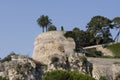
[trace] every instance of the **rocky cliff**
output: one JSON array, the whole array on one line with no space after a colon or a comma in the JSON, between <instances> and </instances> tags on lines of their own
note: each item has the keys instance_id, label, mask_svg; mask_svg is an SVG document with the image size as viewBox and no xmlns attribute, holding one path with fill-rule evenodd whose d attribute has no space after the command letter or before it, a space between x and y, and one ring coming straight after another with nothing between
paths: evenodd
<instances>
[{"instance_id":1,"label":"rocky cliff","mask_svg":"<svg viewBox=\"0 0 120 80\"><path fill-rule=\"evenodd\" d=\"M34 47L33 55L32 57L33 59L42 63L46 65L47 65L47 69L48 71L51 70L59 69L66 70L76 70L82 72L87 73L91 75L92 75L92 64L89 62L87 60L83 55L79 53L75 53L74 51L75 47L75 43L73 39L71 38L65 38L64 35L65 32L61 31L48 31L50 32L43 33L37 36L35 40Z\"/></svg>"},{"instance_id":2,"label":"rocky cliff","mask_svg":"<svg viewBox=\"0 0 120 80\"><path fill-rule=\"evenodd\" d=\"M98 79L102 76L106 77L107 80L118 80L120 79L116 79L118 75L120 78L119 74L120 76L120 59L116 59L102 58L88 58L88 62L89 60L92 64L93 62L93 70L92 74L93 72L93 77L97 79L98 80L100 80Z\"/></svg>"},{"instance_id":3,"label":"rocky cliff","mask_svg":"<svg viewBox=\"0 0 120 80\"><path fill-rule=\"evenodd\" d=\"M91 63L87 61L86 57L83 55L79 53L76 53L74 52L75 46L74 40L70 38L65 38L64 36L64 32L60 31L50 31L52 32L47 32L39 35L36 37L34 45L34 49L32 58L30 58L26 56L18 55L14 54L10 55L5 59L2 60L0 64L0 76L8 78L10 80L14 80L18 79L23 80L41 80L41 78L44 72L52 70L57 70L55 69L64 70L72 70L70 71L76 70L85 73L90 74L92 77L92 71L93 67Z\"/></svg>"},{"instance_id":4,"label":"rocky cliff","mask_svg":"<svg viewBox=\"0 0 120 80\"><path fill-rule=\"evenodd\" d=\"M14 54L10 54L10 55L6 57L6 58L0 61L0 76L7 78L5 79L14 80L40 80L43 73L42 65L40 64L35 63L35 61L28 57L23 55Z\"/></svg>"},{"instance_id":5,"label":"rocky cliff","mask_svg":"<svg viewBox=\"0 0 120 80\"><path fill-rule=\"evenodd\" d=\"M120 67L118 67L118 64L113 64L115 61L112 59L108 60L107 58L105 62L105 60L101 58L102 59L92 58L88 60L90 61L87 61L83 55L79 53L76 53L74 52L75 46L74 40L70 38L65 38L64 35L65 32L59 31L49 31L51 32L43 33L41 34L36 37L34 45L34 49L32 58L35 60L45 64L48 66L47 69L48 70L60 69L65 70L76 70L82 72L87 73L91 75L98 80L102 76L106 77L109 80L114 80L119 73L120 71L119 72ZM101 45L98 50L102 50L102 51L107 53L104 54L110 54L107 50L103 49Z\"/></svg>"},{"instance_id":6,"label":"rocky cliff","mask_svg":"<svg viewBox=\"0 0 120 80\"><path fill-rule=\"evenodd\" d=\"M72 54L74 53L75 45L75 43L73 39L71 38L65 38L64 35L65 32L61 31L48 31L50 32L43 33L37 36L34 43L34 49L32 57L33 59L41 62L42 63L47 64L49 60L48 61L49 56L56 54L63 55L63 56L67 54L67 55Z\"/></svg>"},{"instance_id":7,"label":"rocky cliff","mask_svg":"<svg viewBox=\"0 0 120 80\"><path fill-rule=\"evenodd\" d=\"M51 31L49 32L43 33L38 35L35 40L34 45L33 55L32 58L30 58L26 56L13 54L8 56L7 58L0 61L0 76L5 77L10 79L8 80L14 80L18 79L23 80L41 80L41 78L44 72L57 69L62 70L71 70L71 71L75 70L86 74L86 73L92 76L98 80L102 76L106 77L109 80L119 80L120 70L120 59L112 59L94 58L88 58L88 61L87 58L85 56L80 53L78 53L74 52L75 47L75 43L73 39L69 38L65 38L64 35L65 32L61 31ZM115 78L118 77L118 79Z\"/></svg>"}]
</instances>

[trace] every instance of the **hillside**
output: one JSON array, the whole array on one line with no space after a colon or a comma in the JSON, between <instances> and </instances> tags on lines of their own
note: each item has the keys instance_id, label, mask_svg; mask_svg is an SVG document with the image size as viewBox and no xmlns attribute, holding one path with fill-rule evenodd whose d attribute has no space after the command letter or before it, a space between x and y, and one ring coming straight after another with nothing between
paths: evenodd
<instances>
[{"instance_id":1,"label":"hillside","mask_svg":"<svg viewBox=\"0 0 120 80\"><path fill-rule=\"evenodd\" d=\"M11 54L5 57L5 58L0 61L0 77L1 77L5 77L3 78L4 79L0 78L0 80L7 80L5 79L10 80L40 80L43 72L42 65L37 63L33 60L27 56L23 55L13 54Z\"/></svg>"},{"instance_id":2,"label":"hillside","mask_svg":"<svg viewBox=\"0 0 120 80\"><path fill-rule=\"evenodd\" d=\"M48 73L55 70L60 70L67 71L65 70L72 71L77 71L83 74L87 74L90 76L91 76L97 80L98 80L102 77L106 78L108 80L113 80L117 78L115 77L119 77L120 73L120 59L116 58L115 60L114 57L110 58L99 58L95 56L96 57L87 57L81 53L79 52L75 52L75 43L73 39L71 38L66 38L64 35L65 32L63 31L51 31L44 33L40 34L35 38L33 54L32 58L27 57L29 56L15 54L11 54L4 58L5 59L0 60L0 76L8 78L10 80L42 80L42 76L44 76L44 73L48 72ZM105 48L100 45L86 47L83 49L93 49L89 54L91 53L100 55L101 53L105 54L101 56L108 56L106 55L112 56L113 53L109 53L115 46L117 49L120 48L118 44L111 44L106 46L105 47Z\"/></svg>"},{"instance_id":3,"label":"hillside","mask_svg":"<svg viewBox=\"0 0 120 80\"><path fill-rule=\"evenodd\" d=\"M102 45L97 45L85 47L83 49L87 50L89 54L88 53L88 57L102 57L106 58L104 57L109 58L119 58L120 56L120 42L112 42L114 43L104 44L104 46Z\"/></svg>"},{"instance_id":4,"label":"hillside","mask_svg":"<svg viewBox=\"0 0 120 80\"><path fill-rule=\"evenodd\" d=\"M118 74L119 76L120 74L120 59L116 59L102 58L87 58L89 62L90 61L92 64L93 62L93 77L97 79L97 80L101 77L99 76L104 76L108 79L106 80L115 80Z\"/></svg>"},{"instance_id":5,"label":"hillside","mask_svg":"<svg viewBox=\"0 0 120 80\"><path fill-rule=\"evenodd\" d=\"M107 45L106 48L110 50L111 52L112 50L113 55L116 57L120 57L120 43L118 42L110 45Z\"/></svg>"}]
</instances>

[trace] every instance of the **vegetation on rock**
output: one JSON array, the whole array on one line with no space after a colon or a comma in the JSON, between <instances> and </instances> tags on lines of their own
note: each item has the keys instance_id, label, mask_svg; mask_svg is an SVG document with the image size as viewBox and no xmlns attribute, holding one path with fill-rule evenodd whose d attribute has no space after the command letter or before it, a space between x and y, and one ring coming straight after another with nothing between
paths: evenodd
<instances>
[{"instance_id":1,"label":"vegetation on rock","mask_svg":"<svg viewBox=\"0 0 120 80\"><path fill-rule=\"evenodd\" d=\"M88 57L103 57L103 53L101 51L97 51L96 48L92 48L90 49L85 49L90 53L85 55Z\"/></svg>"},{"instance_id":2,"label":"vegetation on rock","mask_svg":"<svg viewBox=\"0 0 120 80\"><path fill-rule=\"evenodd\" d=\"M111 20L103 16L93 16L95 17L91 18L91 20L87 25L87 31L91 32L94 36L94 37L96 40L96 44L99 44L102 40L102 43L107 43L112 40L111 37L110 28L112 28L111 23L113 22Z\"/></svg>"},{"instance_id":3,"label":"vegetation on rock","mask_svg":"<svg viewBox=\"0 0 120 80\"><path fill-rule=\"evenodd\" d=\"M79 56L80 60L84 63L88 62L87 58L84 56Z\"/></svg>"},{"instance_id":4,"label":"vegetation on rock","mask_svg":"<svg viewBox=\"0 0 120 80\"><path fill-rule=\"evenodd\" d=\"M119 57L120 57L120 43L116 43L111 45L109 45L105 47L112 51L114 55L116 58Z\"/></svg>"},{"instance_id":5,"label":"vegetation on rock","mask_svg":"<svg viewBox=\"0 0 120 80\"><path fill-rule=\"evenodd\" d=\"M56 31L57 29L54 25L50 25L48 28L48 31Z\"/></svg>"},{"instance_id":6,"label":"vegetation on rock","mask_svg":"<svg viewBox=\"0 0 120 80\"><path fill-rule=\"evenodd\" d=\"M15 53L13 52L11 53L7 56L4 58L0 60L1 63L2 61L2 63L7 61L11 61L11 55L15 55Z\"/></svg>"},{"instance_id":7,"label":"vegetation on rock","mask_svg":"<svg viewBox=\"0 0 120 80\"><path fill-rule=\"evenodd\" d=\"M10 80L8 79L12 80L10 79L15 80L32 80L30 79L34 80L38 80L38 77L40 80L41 76L42 72L43 74L42 66L41 64L37 64L30 58L26 56L20 55L13 53L15 54L11 54L6 57L2 60L2 63L0 63L0 74L1 72L0 76L3 76L1 77L0 78L0 80Z\"/></svg>"},{"instance_id":8,"label":"vegetation on rock","mask_svg":"<svg viewBox=\"0 0 120 80\"><path fill-rule=\"evenodd\" d=\"M80 30L79 28L75 27L72 31L68 31L63 35L67 38L70 37L74 39L76 46L75 51L78 52L79 52L80 48L83 47L95 45L99 44L108 43L113 41L111 37L109 36L111 35L106 36L105 35L103 39L103 37L99 38L101 37L96 37L94 33L93 35L94 32L88 30L86 31ZM103 34L106 35L107 35L107 31L106 33ZM101 35L103 35L102 33Z\"/></svg>"},{"instance_id":9,"label":"vegetation on rock","mask_svg":"<svg viewBox=\"0 0 120 80\"><path fill-rule=\"evenodd\" d=\"M42 27L44 33L44 29L45 27L47 32L48 27L49 24L51 24L51 19L48 18L50 17L44 15L40 16L37 20L38 26L39 24L41 28Z\"/></svg>"},{"instance_id":10,"label":"vegetation on rock","mask_svg":"<svg viewBox=\"0 0 120 80\"><path fill-rule=\"evenodd\" d=\"M105 76L101 76L99 80L107 80L107 78Z\"/></svg>"},{"instance_id":11,"label":"vegetation on rock","mask_svg":"<svg viewBox=\"0 0 120 80\"><path fill-rule=\"evenodd\" d=\"M76 71L67 71L57 70L53 70L55 71L50 71L45 73L43 76L42 80L95 80L95 79L91 77L86 74L83 74Z\"/></svg>"},{"instance_id":12,"label":"vegetation on rock","mask_svg":"<svg viewBox=\"0 0 120 80\"><path fill-rule=\"evenodd\" d=\"M87 31L79 30L79 28L75 28L71 31L67 31L64 35L67 39L69 37L73 38L76 44L76 48L88 46L92 45L96 45L95 44L94 40L95 42L94 37L90 32Z\"/></svg>"},{"instance_id":13,"label":"vegetation on rock","mask_svg":"<svg viewBox=\"0 0 120 80\"><path fill-rule=\"evenodd\" d=\"M0 80L10 80L5 77L0 76Z\"/></svg>"}]
</instances>

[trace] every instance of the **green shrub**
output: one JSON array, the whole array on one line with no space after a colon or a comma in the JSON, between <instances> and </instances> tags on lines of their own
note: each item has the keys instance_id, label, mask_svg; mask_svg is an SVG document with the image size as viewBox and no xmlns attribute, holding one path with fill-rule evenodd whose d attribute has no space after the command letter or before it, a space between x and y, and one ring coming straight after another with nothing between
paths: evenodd
<instances>
[{"instance_id":1,"label":"green shrub","mask_svg":"<svg viewBox=\"0 0 120 80\"><path fill-rule=\"evenodd\" d=\"M67 31L64 35L64 37L69 38L70 37L74 39L74 33L71 31Z\"/></svg>"},{"instance_id":2,"label":"green shrub","mask_svg":"<svg viewBox=\"0 0 120 80\"><path fill-rule=\"evenodd\" d=\"M16 54L13 52L12 51L9 55L4 58L0 60L1 63L2 61L2 63L6 61L11 61L11 56Z\"/></svg>"},{"instance_id":3,"label":"green shrub","mask_svg":"<svg viewBox=\"0 0 120 80\"><path fill-rule=\"evenodd\" d=\"M120 43L114 43L116 44L109 45L105 48L107 48L112 51L115 57L116 58L120 58Z\"/></svg>"},{"instance_id":4,"label":"green shrub","mask_svg":"<svg viewBox=\"0 0 120 80\"><path fill-rule=\"evenodd\" d=\"M53 70L55 71L50 71L45 73L43 76L42 80L95 80L95 79L85 74L80 73L76 71L67 71L57 70Z\"/></svg>"},{"instance_id":5,"label":"green shrub","mask_svg":"<svg viewBox=\"0 0 120 80\"><path fill-rule=\"evenodd\" d=\"M2 63L6 61L11 61L11 55L9 55L0 61L2 62Z\"/></svg>"},{"instance_id":6,"label":"green shrub","mask_svg":"<svg viewBox=\"0 0 120 80\"><path fill-rule=\"evenodd\" d=\"M113 58L115 57L108 55L104 55L106 56L102 56L101 58Z\"/></svg>"},{"instance_id":7,"label":"green shrub","mask_svg":"<svg viewBox=\"0 0 120 80\"><path fill-rule=\"evenodd\" d=\"M20 78L16 78L15 80L22 80Z\"/></svg>"},{"instance_id":8,"label":"green shrub","mask_svg":"<svg viewBox=\"0 0 120 80\"><path fill-rule=\"evenodd\" d=\"M5 77L0 76L0 80L10 80Z\"/></svg>"},{"instance_id":9,"label":"green shrub","mask_svg":"<svg viewBox=\"0 0 120 80\"><path fill-rule=\"evenodd\" d=\"M85 56L81 56L79 57L82 62L85 63L88 61L86 57Z\"/></svg>"},{"instance_id":10,"label":"green shrub","mask_svg":"<svg viewBox=\"0 0 120 80\"><path fill-rule=\"evenodd\" d=\"M57 29L54 25L50 25L48 28L48 31L56 31Z\"/></svg>"}]
</instances>

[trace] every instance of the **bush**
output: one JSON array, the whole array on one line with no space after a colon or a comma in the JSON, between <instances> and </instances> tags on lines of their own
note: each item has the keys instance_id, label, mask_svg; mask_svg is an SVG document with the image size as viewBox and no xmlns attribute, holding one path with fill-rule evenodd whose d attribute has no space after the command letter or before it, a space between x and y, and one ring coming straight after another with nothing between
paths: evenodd
<instances>
[{"instance_id":1,"label":"bush","mask_svg":"<svg viewBox=\"0 0 120 80\"><path fill-rule=\"evenodd\" d=\"M56 31L57 29L54 25L50 25L48 28L48 31Z\"/></svg>"},{"instance_id":2,"label":"bush","mask_svg":"<svg viewBox=\"0 0 120 80\"><path fill-rule=\"evenodd\" d=\"M85 56L81 56L79 57L82 62L85 63L88 61L86 57Z\"/></svg>"},{"instance_id":3,"label":"bush","mask_svg":"<svg viewBox=\"0 0 120 80\"><path fill-rule=\"evenodd\" d=\"M13 52L11 52L8 56L3 59L0 60L1 63L2 61L2 63L6 61L11 61L11 56L16 54Z\"/></svg>"},{"instance_id":4,"label":"bush","mask_svg":"<svg viewBox=\"0 0 120 80\"><path fill-rule=\"evenodd\" d=\"M55 71L46 72L43 76L42 80L95 80L95 79L85 74L80 73L76 71L67 71L57 70L53 70Z\"/></svg>"},{"instance_id":5,"label":"bush","mask_svg":"<svg viewBox=\"0 0 120 80\"><path fill-rule=\"evenodd\" d=\"M2 63L6 61L11 61L11 55L9 55L0 61L2 62Z\"/></svg>"},{"instance_id":6,"label":"bush","mask_svg":"<svg viewBox=\"0 0 120 80\"><path fill-rule=\"evenodd\" d=\"M71 31L67 31L64 35L64 37L69 38L70 37L74 39L74 33Z\"/></svg>"},{"instance_id":7,"label":"bush","mask_svg":"<svg viewBox=\"0 0 120 80\"><path fill-rule=\"evenodd\" d=\"M20 78L16 78L15 80L22 80Z\"/></svg>"},{"instance_id":8,"label":"bush","mask_svg":"<svg viewBox=\"0 0 120 80\"><path fill-rule=\"evenodd\" d=\"M106 56L102 56L101 58L113 58L115 57L108 55L104 55Z\"/></svg>"},{"instance_id":9,"label":"bush","mask_svg":"<svg viewBox=\"0 0 120 80\"><path fill-rule=\"evenodd\" d=\"M115 43L117 44L114 44L106 46L106 48L107 48L112 51L115 57L116 58L120 58L120 43Z\"/></svg>"},{"instance_id":10,"label":"bush","mask_svg":"<svg viewBox=\"0 0 120 80\"><path fill-rule=\"evenodd\" d=\"M0 76L0 80L10 80L5 77Z\"/></svg>"}]
</instances>

